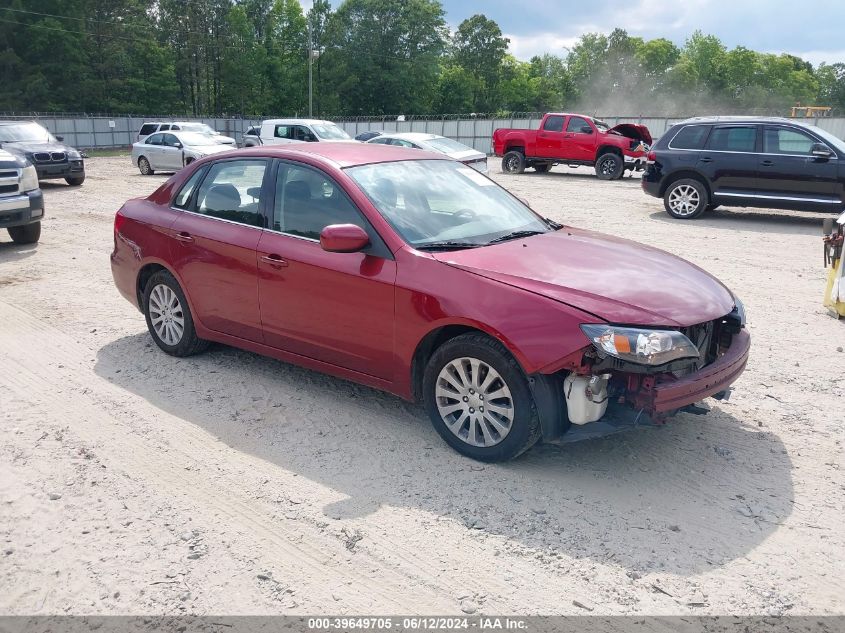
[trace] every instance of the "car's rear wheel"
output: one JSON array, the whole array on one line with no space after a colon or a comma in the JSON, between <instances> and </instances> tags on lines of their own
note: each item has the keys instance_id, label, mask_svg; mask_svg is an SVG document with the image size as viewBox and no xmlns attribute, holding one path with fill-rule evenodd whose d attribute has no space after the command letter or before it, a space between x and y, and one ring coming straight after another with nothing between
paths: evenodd
<instances>
[{"instance_id":1,"label":"car's rear wheel","mask_svg":"<svg viewBox=\"0 0 845 633\"><path fill-rule=\"evenodd\" d=\"M66 177L65 179L68 185L75 186L82 185L85 180L85 176L71 177Z\"/></svg>"},{"instance_id":2,"label":"car's rear wheel","mask_svg":"<svg viewBox=\"0 0 845 633\"><path fill-rule=\"evenodd\" d=\"M30 244L39 242L41 231L41 222L36 222L27 225L12 227L7 229L10 236L14 243L21 244Z\"/></svg>"},{"instance_id":3,"label":"car's rear wheel","mask_svg":"<svg viewBox=\"0 0 845 633\"><path fill-rule=\"evenodd\" d=\"M518 363L498 341L479 333L462 335L449 340L437 349L427 364L423 380L424 404L435 429L450 446L463 455L485 462L499 462L515 458L535 444L540 437L540 425L534 401L526 377Z\"/></svg>"},{"instance_id":4,"label":"car's rear wheel","mask_svg":"<svg viewBox=\"0 0 845 633\"><path fill-rule=\"evenodd\" d=\"M165 352L171 355L182 357L196 354L206 349L209 343L197 337L192 317L188 303L182 290L175 278L168 271L159 271L152 275L146 285L144 292L144 312L149 331L156 344Z\"/></svg>"},{"instance_id":5,"label":"car's rear wheel","mask_svg":"<svg viewBox=\"0 0 845 633\"><path fill-rule=\"evenodd\" d=\"M534 168L537 173L545 173L549 171L551 166L547 163L538 163L534 165Z\"/></svg>"},{"instance_id":6,"label":"car's rear wheel","mask_svg":"<svg viewBox=\"0 0 845 633\"><path fill-rule=\"evenodd\" d=\"M502 171L511 174L520 174L524 172L525 166L525 157L521 152L514 150L508 152L503 156L502 163Z\"/></svg>"},{"instance_id":7,"label":"car's rear wheel","mask_svg":"<svg viewBox=\"0 0 845 633\"><path fill-rule=\"evenodd\" d=\"M613 152L607 152L599 157L595 165L595 172L598 178L602 180L615 180L622 177L624 170L624 163L622 158L617 154Z\"/></svg>"},{"instance_id":8,"label":"car's rear wheel","mask_svg":"<svg viewBox=\"0 0 845 633\"><path fill-rule=\"evenodd\" d=\"M664 206L668 214L677 219L694 219L704 213L708 205L708 194L703 184L696 180L687 178L678 180L670 184L664 194Z\"/></svg>"},{"instance_id":9,"label":"car's rear wheel","mask_svg":"<svg viewBox=\"0 0 845 633\"><path fill-rule=\"evenodd\" d=\"M145 157L141 156L138 160L138 166L139 170L142 175L150 175L155 174L149 162Z\"/></svg>"}]
</instances>

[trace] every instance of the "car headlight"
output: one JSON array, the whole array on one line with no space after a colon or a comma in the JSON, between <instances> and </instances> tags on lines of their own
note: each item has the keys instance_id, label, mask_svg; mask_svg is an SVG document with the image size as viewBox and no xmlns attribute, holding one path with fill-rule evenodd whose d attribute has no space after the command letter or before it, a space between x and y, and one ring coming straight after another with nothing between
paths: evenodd
<instances>
[{"instance_id":1,"label":"car headlight","mask_svg":"<svg viewBox=\"0 0 845 633\"><path fill-rule=\"evenodd\" d=\"M39 188L39 184L37 172L33 165L29 165L23 168L20 181L20 187L21 191L27 191L34 190Z\"/></svg>"},{"instance_id":2,"label":"car headlight","mask_svg":"<svg viewBox=\"0 0 845 633\"><path fill-rule=\"evenodd\" d=\"M80 160L81 156L80 152L74 149L68 149L66 152L68 158L72 160Z\"/></svg>"},{"instance_id":3,"label":"car headlight","mask_svg":"<svg viewBox=\"0 0 845 633\"><path fill-rule=\"evenodd\" d=\"M585 324L580 327L601 355L609 355L625 361L648 366L659 366L679 359L700 357L700 351L687 337L678 331L631 328L601 324Z\"/></svg>"}]
</instances>

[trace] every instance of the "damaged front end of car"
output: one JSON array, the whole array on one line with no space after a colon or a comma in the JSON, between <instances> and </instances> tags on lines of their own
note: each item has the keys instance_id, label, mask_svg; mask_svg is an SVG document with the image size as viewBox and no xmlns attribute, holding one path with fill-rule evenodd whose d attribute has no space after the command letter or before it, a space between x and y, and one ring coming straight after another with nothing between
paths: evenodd
<instances>
[{"instance_id":1,"label":"damaged front end of car","mask_svg":"<svg viewBox=\"0 0 845 633\"><path fill-rule=\"evenodd\" d=\"M582 330L590 343L558 373L532 382L538 396L537 384L549 379L562 393L557 400L556 420L546 419L543 424L544 439L568 441L610 433L630 426L663 424L667 419L681 411L702 414L709 410L701 401L705 398L728 399L731 386L744 370L750 350L750 337L745 327L745 317L743 305L738 300L732 312L720 318L688 327L676 328L649 328L601 323L581 325Z\"/></svg>"}]
</instances>

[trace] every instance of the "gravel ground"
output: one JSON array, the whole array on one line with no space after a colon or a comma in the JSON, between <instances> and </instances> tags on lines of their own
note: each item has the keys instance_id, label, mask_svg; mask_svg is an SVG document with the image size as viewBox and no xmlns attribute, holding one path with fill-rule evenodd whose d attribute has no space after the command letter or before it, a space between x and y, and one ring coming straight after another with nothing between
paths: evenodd
<instances>
[{"instance_id":1,"label":"gravel ground","mask_svg":"<svg viewBox=\"0 0 845 633\"><path fill-rule=\"evenodd\" d=\"M34 249L0 241L0 403L0 612L7 614L229 613L448 614L842 614L845 571L843 429L845 323L829 318L821 306L824 272L821 266L820 216L763 210L718 211L693 222L672 221L659 202L642 194L637 178L601 183L587 170L558 167L546 175L492 176L542 213L560 221L646 242L687 258L718 276L746 302L753 341L752 358L731 399L703 418L681 414L668 425L565 446L541 445L513 463L486 466L462 458L440 441L420 408L366 388L221 345L198 357L176 360L153 346L142 318L114 289L109 268L113 213L127 197L149 194L166 176L141 177L125 157L90 159L88 179L81 188L46 183L47 216L41 243Z\"/></svg>"}]
</instances>

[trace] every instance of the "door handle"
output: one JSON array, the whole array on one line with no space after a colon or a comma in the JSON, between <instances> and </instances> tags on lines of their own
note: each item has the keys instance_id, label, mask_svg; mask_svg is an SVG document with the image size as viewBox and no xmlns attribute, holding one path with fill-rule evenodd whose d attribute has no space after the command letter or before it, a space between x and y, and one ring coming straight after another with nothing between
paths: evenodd
<instances>
[{"instance_id":1,"label":"door handle","mask_svg":"<svg viewBox=\"0 0 845 633\"><path fill-rule=\"evenodd\" d=\"M277 269L289 266L288 265L288 262L281 257L277 254L269 254L269 255L260 256L260 260L268 264L272 267Z\"/></svg>"},{"instance_id":2,"label":"door handle","mask_svg":"<svg viewBox=\"0 0 845 633\"><path fill-rule=\"evenodd\" d=\"M770 160L765 160L760 163L761 165L762 166L769 167L774 165L774 162Z\"/></svg>"},{"instance_id":3,"label":"door handle","mask_svg":"<svg viewBox=\"0 0 845 633\"><path fill-rule=\"evenodd\" d=\"M699 159L701 163L702 162L707 163L712 162L713 159L710 157L704 156L706 157L702 157Z\"/></svg>"},{"instance_id":4,"label":"door handle","mask_svg":"<svg viewBox=\"0 0 845 633\"><path fill-rule=\"evenodd\" d=\"M183 231L174 234L174 238L179 241L185 243L190 243L194 241L194 238L187 232Z\"/></svg>"}]
</instances>

